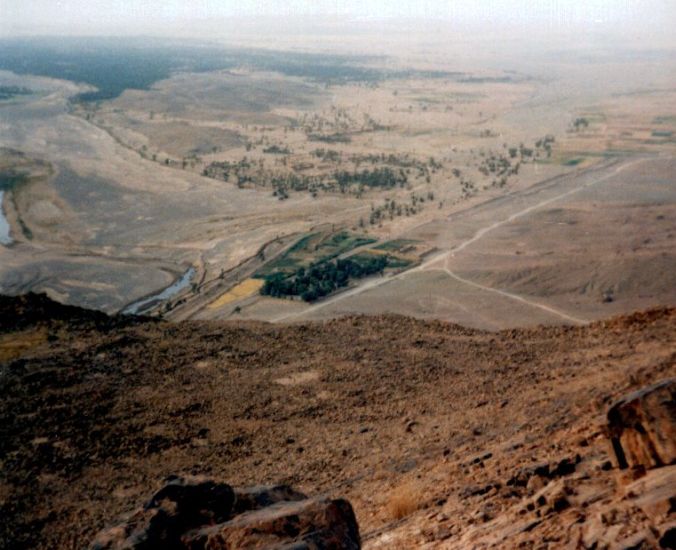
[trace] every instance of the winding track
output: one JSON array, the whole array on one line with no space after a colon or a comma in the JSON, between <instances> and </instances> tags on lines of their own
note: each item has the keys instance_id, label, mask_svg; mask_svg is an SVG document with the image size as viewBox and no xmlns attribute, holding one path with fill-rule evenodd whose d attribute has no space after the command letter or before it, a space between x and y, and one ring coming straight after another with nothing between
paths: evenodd
<instances>
[{"instance_id":1,"label":"winding track","mask_svg":"<svg viewBox=\"0 0 676 550\"><path fill-rule=\"evenodd\" d=\"M645 157L624 162L608 173L588 183L580 185L565 192L539 202L478 230L475 234L452 249L438 254L414 268L388 277L374 278L358 286L340 293L333 297L300 311L288 313L272 319L272 322L280 322L304 316L332 304L391 282L425 270L441 270L457 281L487 291L492 292L548 312L576 324L586 324L588 320L576 317L519 295L479 284L459 276L448 268L448 262L456 254L482 238L488 233L519 218L523 217L543 207L605 181L632 166L645 161ZM445 267L438 267L434 265L443 262Z\"/></svg>"},{"instance_id":2,"label":"winding track","mask_svg":"<svg viewBox=\"0 0 676 550\"><path fill-rule=\"evenodd\" d=\"M446 267L442 268L430 268L430 270L438 270L443 272L452 278L460 282L482 290L498 294L505 297L518 301L533 307L536 307L570 322L577 324L585 324L589 322L588 320L573 316L556 309L524 297L507 291L489 287L461 277Z\"/></svg>"}]
</instances>

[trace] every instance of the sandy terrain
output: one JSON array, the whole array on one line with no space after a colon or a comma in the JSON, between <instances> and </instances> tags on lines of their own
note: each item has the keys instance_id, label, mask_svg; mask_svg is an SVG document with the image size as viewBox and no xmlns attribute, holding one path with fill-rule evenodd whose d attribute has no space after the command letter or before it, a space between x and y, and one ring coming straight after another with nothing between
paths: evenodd
<instances>
[{"instance_id":1,"label":"sandy terrain","mask_svg":"<svg viewBox=\"0 0 676 550\"><path fill-rule=\"evenodd\" d=\"M66 99L78 90L72 83L1 73L2 83L28 85L39 92L0 105L1 145L22 152L49 168L49 173L9 192L3 198L13 244L0 247L0 289L7 294L41 289L64 301L114 312L170 286L192 267L196 273L189 286L154 309L176 319L231 317L271 320L323 318L350 312L397 312L461 322L484 328L587 321L614 313L673 302L674 156L674 79L669 57L643 54L607 56L603 50L554 56L551 51L514 55L511 49L489 55L468 43L440 43L436 49L426 46L392 48L390 56L369 61L398 75L376 82L331 84L245 68L196 74L178 73L145 91L128 90L115 100L72 106ZM325 224L378 239L371 249L395 238L416 240L419 267L406 274L386 273L387 284L371 281L315 305L240 294L236 287L281 253L274 242L289 244ZM406 175L406 183L389 188L351 186L339 191L332 179L335 172L385 169ZM651 278L639 268L650 264Z\"/></svg>"}]
</instances>

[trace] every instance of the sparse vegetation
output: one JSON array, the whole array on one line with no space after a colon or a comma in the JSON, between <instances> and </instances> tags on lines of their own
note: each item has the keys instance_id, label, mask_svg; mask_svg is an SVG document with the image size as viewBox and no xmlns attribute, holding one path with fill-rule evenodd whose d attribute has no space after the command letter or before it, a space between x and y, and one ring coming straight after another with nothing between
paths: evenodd
<instances>
[{"instance_id":1,"label":"sparse vegetation","mask_svg":"<svg viewBox=\"0 0 676 550\"><path fill-rule=\"evenodd\" d=\"M352 138L348 135L343 133L335 133L333 134L308 134L308 140L312 141L328 143L350 143Z\"/></svg>"},{"instance_id":2,"label":"sparse vegetation","mask_svg":"<svg viewBox=\"0 0 676 550\"><path fill-rule=\"evenodd\" d=\"M417 510L421 508L423 504L424 492L421 485L417 482L410 481L403 484L391 491L388 501L386 505L388 514L393 520L399 520L410 515Z\"/></svg>"},{"instance_id":3,"label":"sparse vegetation","mask_svg":"<svg viewBox=\"0 0 676 550\"><path fill-rule=\"evenodd\" d=\"M347 189L356 185L362 187L391 189L398 186L403 188L408 180L407 176L402 170L396 172L389 168L378 168L371 170L363 170L359 172L353 172L341 171L334 174L335 181L341 192L345 192Z\"/></svg>"},{"instance_id":4,"label":"sparse vegetation","mask_svg":"<svg viewBox=\"0 0 676 550\"><path fill-rule=\"evenodd\" d=\"M291 151L287 148L289 147L284 147L276 145L272 145L263 149L263 153L270 154L282 154L286 155L291 154Z\"/></svg>"},{"instance_id":5,"label":"sparse vegetation","mask_svg":"<svg viewBox=\"0 0 676 550\"><path fill-rule=\"evenodd\" d=\"M310 154L326 162L340 162L342 156L340 152L335 150L319 148L319 149L312 150Z\"/></svg>"},{"instance_id":6,"label":"sparse vegetation","mask_svg":"<svg viewBox=\"0 0 676 550\"><path fill-rule=\"evenodd\" d=\"M589 120L587 118L583 117L578 117L573 121L572 126L575 131L580 131L580 130L588 128L589 124Z\"/></svg>"},{"instance_id":7,"label":"sparse vegetation","mask_svg":"<svg viewBox=\"0 0 676 550\"><path fill-rule=\"evenodd\" d=\"M390 198L385 199L385 203L379 206L372 205L371 212L369 216L369 224L374 225L379 224L386 220L392 220L396 217L415 215L423 209L426 198L424 195L420 195L414 192L410 194L408 202L400 201ZM434 201L434 193L430 191L427 195L427 200Z\"/></svg>"}]
</instances>

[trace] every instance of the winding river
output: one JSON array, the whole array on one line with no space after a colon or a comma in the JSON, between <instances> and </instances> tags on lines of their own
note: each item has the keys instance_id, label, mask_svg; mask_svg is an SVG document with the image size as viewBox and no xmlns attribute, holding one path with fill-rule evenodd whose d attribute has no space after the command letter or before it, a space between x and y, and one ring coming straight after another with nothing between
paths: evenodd
<instances>
[{"instance_id":1,"label":"winding river","mask_svg":"<svg viewBox=\"0 0 676 550\"><path fill-rule=\"evenodd\" d=\"M10 235L10 227L8 222L5 216L3 207L2 207L4 196L4 191L0 191L0 244L4 245L8 245L12 243L12 239Z\"/></svg>"},{"instance_id":2,"label":"winding river","mask_svg":"<svg viewBox=\"0 0 676 550\"><path fill-rule=\"evenodd\" d=\"M139 300L131 304L122 310L122 314L133 315L138 315L148 310L157 303L169 299L188 286L196 272L194 268L190 267L180 278L171 285L167 287L159 293Z\"/></svg>"}]
</instances>

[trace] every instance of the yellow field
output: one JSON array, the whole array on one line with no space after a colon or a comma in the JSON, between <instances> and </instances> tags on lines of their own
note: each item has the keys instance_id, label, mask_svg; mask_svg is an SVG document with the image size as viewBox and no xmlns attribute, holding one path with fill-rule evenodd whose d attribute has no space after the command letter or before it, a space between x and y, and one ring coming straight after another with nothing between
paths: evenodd
<instances>
[{"instance_id":1,"label":"yellow field","mask_svg":"<svg viewBox=\"0 0 676 550\"><path fill-rule=\"evenodd\" d=\"M264 284L265 281L261 279L255 279L249 278L240 283L221 296L210 304L209 304L208 309L216 309L234 301L251 296L260 290Z\"/></svg>"},{"instance_id":2,"label":"yellow field","mask_svg":"<svg viewBox=\"0 0 676 550\"><path fill-rule=\"evenodd\" d=\"M0 336L0 362L6 362L21 357L24 353L33 349L47 340L47 333L43 330L29 331L17 333L11 333Z\"/></svg>"}]
</instances>

